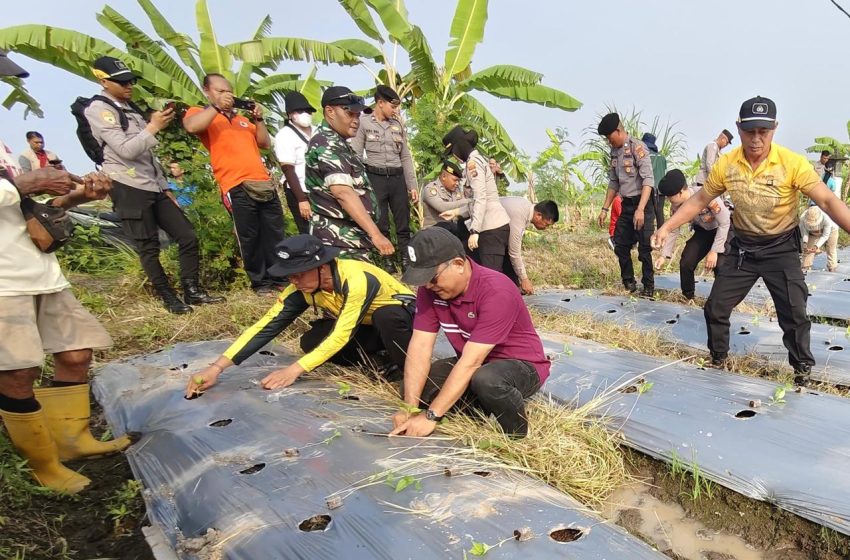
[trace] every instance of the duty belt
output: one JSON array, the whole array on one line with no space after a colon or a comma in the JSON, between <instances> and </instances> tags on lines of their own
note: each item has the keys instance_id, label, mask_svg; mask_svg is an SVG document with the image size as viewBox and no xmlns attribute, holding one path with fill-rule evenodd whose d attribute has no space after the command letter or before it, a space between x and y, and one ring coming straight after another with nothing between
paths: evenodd
<instances>
[{"instance_id":1,"label":"duty belt","mask_svg":"<svg viewBox=\"0 0 850 560\"><path fill-rule=\"evenodd\" d=\"M397 176L403 174L403 168L399 167L377 167L366 164L365 167L368 172L372 174L384 176Z\"/></svg>"}]
</instances>

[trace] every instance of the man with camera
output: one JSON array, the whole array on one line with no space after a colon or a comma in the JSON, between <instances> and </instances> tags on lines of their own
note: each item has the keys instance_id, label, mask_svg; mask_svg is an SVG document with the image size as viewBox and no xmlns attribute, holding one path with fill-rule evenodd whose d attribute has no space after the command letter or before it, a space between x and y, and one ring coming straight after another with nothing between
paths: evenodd
<instances>
[{"instance_id":1,"label":"man with camera","mask_svg":"<svg viewBox=\"0 0 850 560\"><path fill-rule=\"evenodd\" d=\"M43 135L37 131L27 131L26 138L29 148L22 153L19 158L19 162L21 169L25 172L52 166L63 169L61 159L55 154L45 149L45 141Z\"/></svg>"},{"instance_id":2,"label":"man with camera","mask_svg":"<svg viewBox=\"0 0 850 560\"><path fill-rule=\"evenodd\" d=\"M0 140L0 414L10 439L27 462L32 475L40 484L57 491L77 493L90 483L88 478L64 466L60 461L99 456L121 451L131 443L127 435L111 441L96 441L89 430L90 411L88 377L93 349L111 346L111 339L102 326L75 298L54 254L42 251L35 244L30 229L38 228L40 224L29 224L22 210L22 203L33 195L54 195L46 204L55 208L67 209L87 201L105 198L113 185L109 177L101 173L79 177L51 166L24 173L5 152L5 145ZM54 357L54 374L51 384L34 389L33 384L40 374L45 351ZM0 75L26 78L29 74L0 51Z\"/></svg>"},{"instance_id":3,"label":"man with camera","mask_svg":"<svg viewBox=\"0 0 850 560\"><path fill-rule=\"evenodd\" d=\"M263 163L259 150L271 147L271 138L264 122L262 107L254 102L237 98L229 81L221 74L208 74L203 81L203 89L210 103L206 108L194 107L189 109L182 121L187 131L198 136L209 152L213 173L220 187L223 203L232 216L245 271L255 292L261 295L276 295L284 280L269 273L269 268L275 262L274 248L284 237L283 211L276 187ZM240 115L237 110L245 111L248 116Z\"/></svg>"},{"instance_id":4,"label":"man with camera","mask_svg":"<svg viewBox=\"0 0 850 560\"><path fill-rule=\"evenodd\" d=\"M92 100L85 110L85 117L91 129L91 134L103 151L102 169L113 181L111 197L126 234L135 241L143 269L170 312L180 314L192 312L191 305L220 302L224 298L212 297L202 290L199 283L199 249L194 227L168 193L167 181L163 170L153 151L158 142L156 135L169 126L174 117L174 106L151 113L149 123L132 102L133 88L137 78L123 62L113 57L103 56L94 61L93 72L103 88L102 92ZM159 260L160 247L159 228L163 229L177 243L179 250L180 276L184 297L182 301L175 293Z\"/></svg>"}]
</instances>

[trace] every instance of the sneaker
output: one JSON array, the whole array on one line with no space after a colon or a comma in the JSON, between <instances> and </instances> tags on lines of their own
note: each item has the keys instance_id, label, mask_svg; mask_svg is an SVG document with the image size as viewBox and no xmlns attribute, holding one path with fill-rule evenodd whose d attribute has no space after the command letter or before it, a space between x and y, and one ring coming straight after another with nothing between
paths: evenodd
<instances>
[{"instance_id":1,"label":"sneaker","mask_svg":"<svg viewBox=\"0 0 850 560\"><path fill-rule=\"evenodd\" d=\"M256 295L263 297L277 297L280 291L281 290L273 285L263 285L254 289Z\"/></svg>"}]
</instances>

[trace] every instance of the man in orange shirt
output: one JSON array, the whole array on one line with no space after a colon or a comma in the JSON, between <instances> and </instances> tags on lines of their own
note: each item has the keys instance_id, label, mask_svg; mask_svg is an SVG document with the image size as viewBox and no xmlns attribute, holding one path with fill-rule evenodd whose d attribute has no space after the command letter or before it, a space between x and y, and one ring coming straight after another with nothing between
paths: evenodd
<instances>
[{"instance_id":1,"label":"man in orange shirt","mask_svg":"<svg viewBox=\"0 0 850 560\"><path fill-rule=\"evenodd\" d=\"M203 80L203 89L210 103L206 108L194 107L189 109L183 119L184 129L198 136L209 152L213 173L221 189L223 203L232 216L245 270L255 291L262 295L276 295L277 286L285 280L271 276L267 270L275 261L274 248L284 237L284 225L282 207L277 191L260 156L259 149L271 147L271 138L264 124L262 107L250 101L249 118L238 114L234 107L235 99L232 86L226 78L219 74L208 74Z\"/></svg>"}]
</instances>

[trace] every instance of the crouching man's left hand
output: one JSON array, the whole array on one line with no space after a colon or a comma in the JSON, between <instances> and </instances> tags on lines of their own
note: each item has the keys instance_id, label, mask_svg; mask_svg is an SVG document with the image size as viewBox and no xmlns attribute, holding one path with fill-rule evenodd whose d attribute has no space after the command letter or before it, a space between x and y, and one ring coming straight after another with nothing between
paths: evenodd
<instances>
[{"instance_id":1,"label":"crouching man's left hand","mask_svg":"<svg viewBox=\"0 0 850 560\"><path fill-rule=\"evenodd\" d=\"M261 384L262 388L270 390L285 388L292 384L304 371L297 362L285 368L274 371L261 380Z\"/></svg>"},{"instance_id":2,"label":"crouching man's left hand","mask_svg":"<svg viewBox=\"0 0 850 560\"><path fill-rule=\"evenodd\" d=\"M426 437L433 433L438 423L427 419L424 414L417 414L412 416L400 425L390 432L389 436L398 435L403 435L417 437Z\"/></svg>"}]
</instances>

